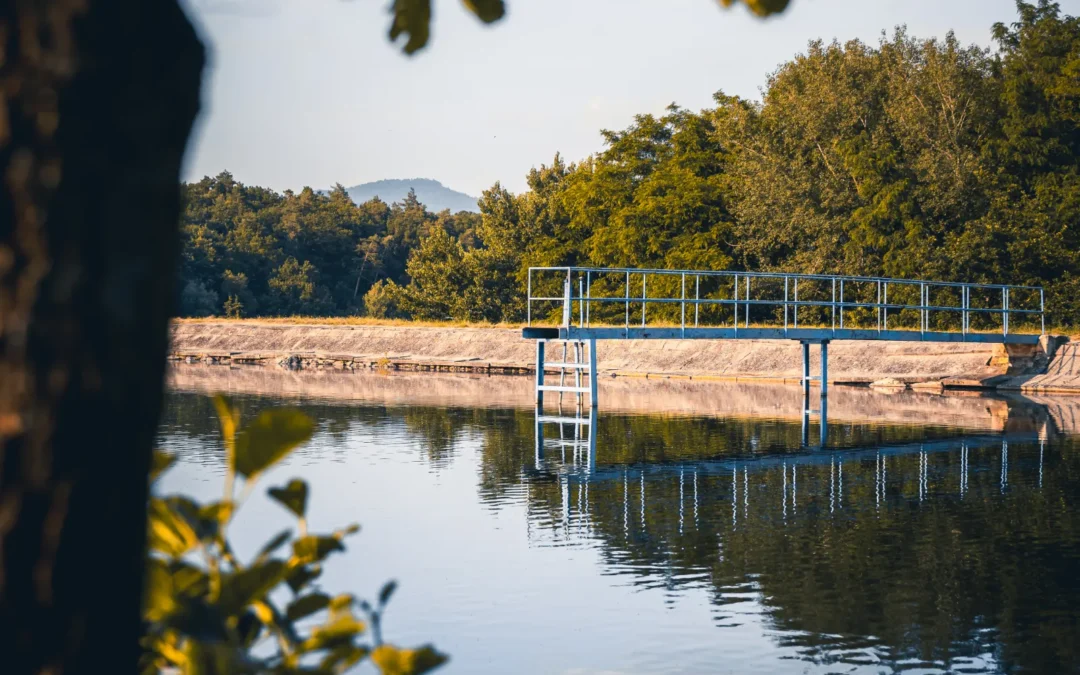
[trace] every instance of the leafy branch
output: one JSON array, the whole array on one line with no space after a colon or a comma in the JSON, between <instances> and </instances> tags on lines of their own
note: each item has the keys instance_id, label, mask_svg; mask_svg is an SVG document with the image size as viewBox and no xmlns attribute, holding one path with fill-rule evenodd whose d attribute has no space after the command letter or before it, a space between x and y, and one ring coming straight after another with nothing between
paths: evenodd
<instances>
[{"instance_id":1,"label":"leafy branch","mask_svg":"<svg viewBox=\"0 0 1080 675\"><path fill-rule=\"evenodd\" d=\"M283 486L268 488L268 495L297 518L298 536L285 529L266 543L247 564L242 562L227 539L229 525L263 473L311 438L314 426L310 418L297 410L284 408L265 410L243 428L238 407L222 395L215 399L228 463L223 499L203 505L183 495L152 496L149 503L147 578L144 605L141 670L145 674L171 671L191 675L224 673L336 674L368 658L385 675L419 675L446 663L447 657L429 645L407 650L381 642L381 617L396 587L396 581L385 584L374 604L347 594L328 595L315 585L327 557L345 550L344 540L360 529L354 524L327 534L309 534L306 516L309 488L303 480L293 479ZM150 479L154 481L174 463L176 457L156 451ZM237 497L237 477L244 482Z\"/></svg>"}]
</instances>

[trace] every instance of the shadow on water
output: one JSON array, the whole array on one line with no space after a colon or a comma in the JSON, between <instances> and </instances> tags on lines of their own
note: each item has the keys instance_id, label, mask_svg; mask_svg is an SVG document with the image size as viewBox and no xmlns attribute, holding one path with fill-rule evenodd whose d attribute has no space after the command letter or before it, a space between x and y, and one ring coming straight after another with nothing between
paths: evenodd
<instances>
[{"instance_id":1,"label":"shadow on water","mask_svg":"<svg viewBox=\"0 0 1080 675\"><path fill-rule=\"evenodd\" d=\"M602 575L620 579L630 589L659 591L676 603L686 592L703 592L709 597L711 622L720 631L758 624L780 659L800 664L793 672L1076 672L1080 661L1080 457L1077 437L1057 433L1037 404L1019 398L1008 402L1013 429L968 431L951 426L843 422L820 424L816 413L795 420L742 417L661 416L608 412L548 411L546 422L528 408L419 406L303 400L299 405L321 423L317 441L302 451L310 461L332 461L358 433L376 444L382 433L406 433L434 472L452 465L462 453L477 453L476 500L494 510L523 504L530 549L590 545L599 551ZM161 428L166 445L180 449L186 460L219 466L221 455L210 401L200 394L173 393ZM256 396L240 396L247 413L280 401Z\"/></svg>"}]
</instances>

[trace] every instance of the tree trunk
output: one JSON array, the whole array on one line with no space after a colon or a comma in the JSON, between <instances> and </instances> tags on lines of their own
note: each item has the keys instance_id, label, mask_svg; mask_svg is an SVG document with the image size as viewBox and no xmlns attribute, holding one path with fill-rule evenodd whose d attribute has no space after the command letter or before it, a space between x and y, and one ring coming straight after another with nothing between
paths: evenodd
<instances>
[{"instance_id":1,"label":"tree trunk","mask_svg":"<svg viewBox=\"0 0 1080 675\"><path fill-rule=\"evenodd\" d=\"M0 670L6 673L134 672L138 655L149 457L162 401L164 366L178 248L180 164L198 104L203 49L175 0L8 0L0 9L0 181L0 541Z\"/></svg>"}]
</instances>

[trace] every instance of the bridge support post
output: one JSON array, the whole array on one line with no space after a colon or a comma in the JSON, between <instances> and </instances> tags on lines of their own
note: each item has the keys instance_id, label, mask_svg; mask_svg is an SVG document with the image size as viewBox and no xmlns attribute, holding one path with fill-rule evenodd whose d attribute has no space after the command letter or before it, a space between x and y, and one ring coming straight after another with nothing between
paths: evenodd
<instances>
[{"instance_id":1,"label":"bridge support post","mask_svg":"<svg viewBox=\"0 0 1080 675\"><path fill-rule=\"evenodd\" d=\"M822 449L827 448L827 421L828 417L827 408L827 397L823 391L819 405L819 444Z\"/></svg>"},{"instance_id":2,"label":"bridge support post","mask_svg":"<svg viewBox=\"0 0 1080 675\"><path fill-rule=\"evenodd\" d=\"M545 341L539 338L536 342L536 405L542 409L543 403L543 392L542 387L544 383L545 353Z\"/></svg>"},{"instance_id":3,"label":"bridge support post","mask_svg":"<svg viewBox=\"0 0 1080 675\"><path fill-rule=\"evenodd\" d=\"M596 351L597 341L590 338L588 347L589 353L589 373L590 395L590 402L591 408L595 411L598 405L598 389L597 356ZM594 430L590 427L590 434Z\"/></svg>"},{"instance_id":4,"label":"bridge support post","mask_svg":"<svg viewBox=\"0 0 1080 675\"><path fill-rule=\"evenodd\" d=\"M801 342L802 356L802 381L804 396L809 396L810 380L810 344L807 342Z\"/></svg>"},{"instance_id":5,"label":"bridge support post","mask_svg":"<svg viewBox=\"0 0 1080 675\"><path fill-rule=\"evenodd\" d=\"M821 362L820 381L820 395L823 397L827 396L828 390L828 340L822 340L820 347L820 358Z\"/></svg>"}]
</instances>

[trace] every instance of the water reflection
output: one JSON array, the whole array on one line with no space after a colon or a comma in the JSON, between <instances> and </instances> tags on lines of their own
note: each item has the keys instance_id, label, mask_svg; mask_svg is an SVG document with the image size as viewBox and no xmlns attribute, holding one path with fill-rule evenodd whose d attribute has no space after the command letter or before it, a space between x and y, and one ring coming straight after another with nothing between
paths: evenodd
<instances>
[{"instance_id":1,"label":"water reflection","mask_svg":"<svg viewBox=\"0 0 1080 675\"><path fill-rule=\"evenodd\" d=\"M423 465L429 470L390 490L418 495L447 483L456 470L469 477L459 499L484 506L524 534L525 549L511 554L505 541L488 562L457 548L438 551L439 568L477 567L497 590L471 585L466 596L429 592L423 609L450 617L437 641L454 651L461 672L550 672L579 663L564 660L580 639L596 670L713 672L721 660L734 672L1074 672L1080 665L1080 579L1080 460L1075 437L1053 434L1028 402L1020 409L1031 422L1002 433L968 433L946 426L829 423L826 408L804 405L802 420L674 417L555 410L301 403L321 424L318 439L299 458L315 488L361 469L376 483L394 480L388 466ZM218 469L221 459L211 408L203 396L174 394L163 424L163 445L183 451L184 461ZM566 649L530 656L530 662L469 660L470 631L482 613L484 636L521 614L533 617L531 639L557 639ZM553 599L567 586L584 599L611 585L623 593L575 606L575 621L589 628L581 635L566 635L566 608ZM438 520L460 542L478 542L498 516L477 522L463 515ZM707 600L705 614L691 616L634 605L636 613L618 610L626 603L641 603L633 593L657 594L670 609L694 605L698 596ZM406 500L379 512L408 529ZM595 568L578 566L582 552L596 552ZM249 411L276 401L240 397ZM524 633L499 635L498 641L525 641ZM549 623L565 625L550 635L535 626ZM378 453L378 461L355 465L365 453ZM318 470L332 461L343 464L322 475ZM656 665L662 654L679 668ZM542 573L557 561L562 574Z\"/></svg>"}]
</instances>

